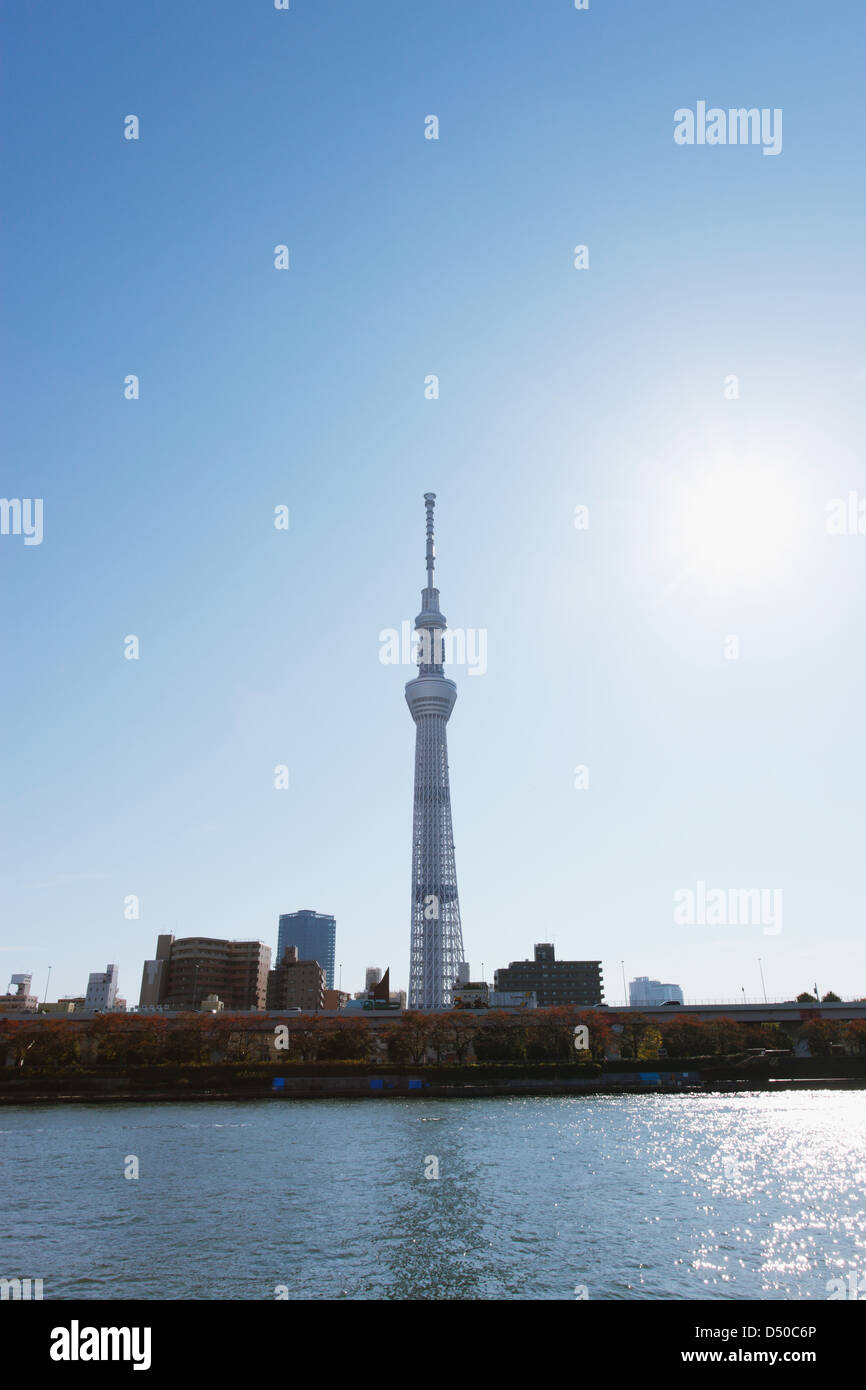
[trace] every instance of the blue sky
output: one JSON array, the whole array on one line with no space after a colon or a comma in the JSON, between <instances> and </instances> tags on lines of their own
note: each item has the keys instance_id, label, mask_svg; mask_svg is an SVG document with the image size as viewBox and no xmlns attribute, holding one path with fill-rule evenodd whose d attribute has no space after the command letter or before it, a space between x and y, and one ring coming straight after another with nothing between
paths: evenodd
<instances>
[{"instance_id":1,"label":"blue sky","mask_svg":"<svg viewBox=\"0 0 866 1390\"><path fill-rule=\"evenodd\" d=\"M2 535L2 966L58 993L83 992L88 972L115 960L130 1003L159 931L276 940L278 913L306 907L336 914L343 987L360 988L367 963L407 983L413 728L402 691L415 669L381 664L379 633L415 616L424 579L423 492L436 490L441 605L453 626L488 632L487 673L451 669L460 693L449 729L454 825L466 956L487 974L552 939L561 957L603 958L608 999L622 998L621 970L679 982L694 1000L760 996L759 956L771 998L810 986L864 995L863 898L866 535L827 536L826 500L866 492L862 60L865 14L854 3L701 6L522 0L364 3L294 0L288 13L263 0L5 5L4 173L3 497L44 498L43 544ZM674 111L697 104L783 110L783 152L674 144ZM674 893L697 885L782 890L783 927L675 925ZM140 660L123 659L125 635L140 637ZM140 116L140 140L122 138L127 114ZM292 268L274 270L274 246L286 243ZM290 507L289 532L273 529L276 505ZM273 789L275 765L290 767L289 790ZM128 373L140 376L140 400L123 398ZM589 246L589 269L573 268L575 245ZM140 897L140 919L123 918L128 894ZM439 140L424 139L426 115L439 116ZM439 400L423 396L428 374L440 377ZM576 506L589 507L589 529L574 529Z\"/></svg>"}]
</instances>

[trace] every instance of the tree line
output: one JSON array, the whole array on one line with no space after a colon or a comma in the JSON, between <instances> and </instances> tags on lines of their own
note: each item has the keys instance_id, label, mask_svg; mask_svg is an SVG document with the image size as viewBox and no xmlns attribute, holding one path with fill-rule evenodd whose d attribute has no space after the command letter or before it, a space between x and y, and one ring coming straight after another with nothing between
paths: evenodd
<instances>
[{"instance_id":1,"label":"tree line","mask_svg":"<svg viewBox=\"0 0 866 1390\"><path fill-rule=\"evenodd\" d=\"M268 1060L382 1062L417 1066L448 1062L575 1062L615 1055L638 1061L657 1060L660 1054L679 1059L732 1057L754 1049L791 1050L793 1041L778 1023L742 1023L723 1017L707 1022L683 1013L662 1019L636 1014L619 1015L564 1007L513 1013L494 1010L480 1016L459 1011L431 1015L409 1011L385 1023L350 1018L338 1019L314 1015L293 1016L278 1023L248 1015L190 1013L170 1019L160 1015L106 1014L76 1024L64 1019L36 1021L12 1017L0 1020L0 1051L5 1065L53 1070L106 1066L129 1067L169 1064L242 1063ZM798 1035L806 1039L813 1056L866 1054L866 1019L840 1023L815 1018L802 1023ZM588 1051L575 1052L575 1027L586 1028Z\"/></svg>"}]
</instances>

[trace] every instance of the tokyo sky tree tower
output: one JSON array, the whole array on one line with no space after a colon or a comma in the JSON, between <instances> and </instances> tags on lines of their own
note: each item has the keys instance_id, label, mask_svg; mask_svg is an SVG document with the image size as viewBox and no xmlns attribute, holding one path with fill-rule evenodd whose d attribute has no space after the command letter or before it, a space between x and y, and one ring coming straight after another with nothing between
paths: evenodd
<instances>
[{"instance_id":1,"label":"tokyo sky tree tower","mask_svg":"<svg viewBox=\"0 0 866 1390\"><path fill-rule=\"evenodd\" d=\"M439 608L439 592L434 586L434 493L425 493L427 585L422 592L421 611L414 622L418 638L418 677L406 683L405 696L416 727L416 743L412 859L412 880L409 1008L448 1008L463 951L451 814L446 727L457 696L456 684L443 675L443 641L447 622Z\"/></svg>"}]
</instances>

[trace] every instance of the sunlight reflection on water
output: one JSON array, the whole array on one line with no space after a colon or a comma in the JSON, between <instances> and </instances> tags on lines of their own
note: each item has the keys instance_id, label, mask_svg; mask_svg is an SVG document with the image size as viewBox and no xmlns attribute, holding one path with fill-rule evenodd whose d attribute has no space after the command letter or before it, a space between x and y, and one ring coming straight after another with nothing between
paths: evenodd
<instances>
[{"instance_id":1,"label":"sunlight reflection on water","mask_svg":"<svg viewBox=\"0 0 866 1390\"><path fill-rule=\"evenodd\" d=\"M102 1297L268 1299L284 1283L291 1298L562 1299L586 1285L590 1299L826 1299L829 1278L866 1269L866 1091L767 1094L285 1102L9 1108L0 1115L0 1156L17 1181L6 1186L5 1274L45 1280L45 1297ZM127 1154L140 1157L140 1178L125 1181L122 1168ZM439 1178L424 1178L430 1156L438 1160ZM102 1234L96 1259L92 1234L98 1226Z\"/></svg>"}]
</instances>

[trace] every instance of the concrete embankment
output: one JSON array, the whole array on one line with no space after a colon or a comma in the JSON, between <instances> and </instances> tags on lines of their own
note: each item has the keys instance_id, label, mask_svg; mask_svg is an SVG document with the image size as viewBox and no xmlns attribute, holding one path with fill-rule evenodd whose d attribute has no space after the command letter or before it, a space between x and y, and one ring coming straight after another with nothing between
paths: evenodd
<instances>
[{"instance_id":1,"label":"concrete embankment","mask_svg":"<svg viewBox=\"0 0 866 1390\"><path fill-rule=\"evenodd\" d=\"M0 1077L0 1105L156 1102L252 1099L385 1099L389 1097L449 1098L602 1094L699 1094L704 1092L866 1087L866 1058L788 1059L781 1063L748 1062L744 1064L705 1061L660 1067L657 1063L615 1063L577 1068L566 1065L536 1066L424 1066L415 1070L331 1065L324 1071L311 1066L301 1068L208 1066L134 1069L113 1074L37 1074L20 1071Z\"/></svg>"}]
</instances>

